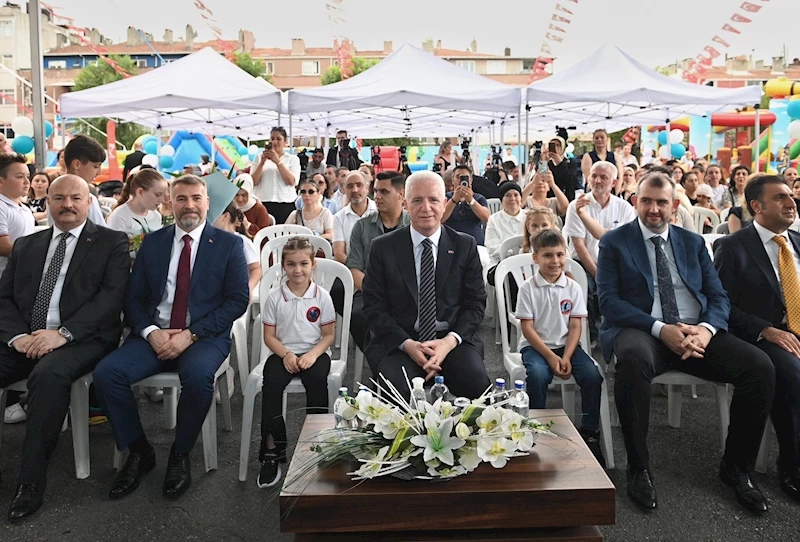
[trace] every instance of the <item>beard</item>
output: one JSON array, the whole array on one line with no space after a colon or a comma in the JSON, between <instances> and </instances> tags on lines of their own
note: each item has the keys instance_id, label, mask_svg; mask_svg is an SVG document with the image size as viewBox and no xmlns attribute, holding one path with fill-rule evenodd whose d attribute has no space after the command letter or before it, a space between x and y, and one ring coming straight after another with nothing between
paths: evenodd
<instances>
[{"instance_id":1,"label":"beard","mask_svg":"<svg viewBox=\"0 0 800 542\"><path fill-rule=\"evenodd\" d=\"M180 227L185 230L190 230L196 227L202 220L199 214L183 214L177 218L177 222Z\"/></svg>"}]
</instances>

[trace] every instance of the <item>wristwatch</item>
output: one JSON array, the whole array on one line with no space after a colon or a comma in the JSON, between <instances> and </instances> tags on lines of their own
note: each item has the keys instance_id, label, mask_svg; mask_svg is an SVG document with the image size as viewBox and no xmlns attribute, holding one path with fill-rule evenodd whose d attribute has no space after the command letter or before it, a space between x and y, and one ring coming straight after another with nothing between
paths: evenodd
<instances>
[{"instance_id":1,"label":"wristwatch","mask_svg":"<svg viewBox=\"0 0 800 542\"><path fill-rule=\"evenodd\" d=\"M192 343L195 343L199 341L200 339L199 335L192 333L191 335L191 339Z\"/></svg>"},{"instance_id":2,"label":"wristwatch","mask_svg":"<svg viewBox=\"0 0 800 542\"><path fill-rule=\"evenodd\" d=\"M469 202L468 203L469 206L474 206L475 202L474 198Z\"/></svg>"},{"instance_id":3,"label":"wristwatch","mask_svg":"<svg viewBox=\"0 0 800 542\"><path fill-rule=\"evenodd\" d=\"M70 343L74 341L74 337L73 336L69 331L68 329L62 326L58 330L59 335L64 338L67 342L68 343Z\"/></svg>"}]
</instances>

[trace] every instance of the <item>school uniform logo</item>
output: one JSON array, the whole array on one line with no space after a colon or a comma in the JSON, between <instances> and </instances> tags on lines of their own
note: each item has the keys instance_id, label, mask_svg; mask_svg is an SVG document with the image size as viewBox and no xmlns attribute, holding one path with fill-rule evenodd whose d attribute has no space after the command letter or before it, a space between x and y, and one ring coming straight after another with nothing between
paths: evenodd
<instances>
[{"instance_id":1,"label":"school uniform logo","mask_svg":"<svg viewBox=\"0 0 800 542\"><path fill-rule=\"evenodd\" d=\"M570 313L573 307L572 301L567 299L568 300L562 300L560 304L560 308L562 315L566 315Z\"/></svg>"},{"instance_id":2,"label":"school uniform logo","mask_svg":"<svg viewBox=\"0 0 800 542\"><path fill-rule=\"evenodd\" d=\"M314 323L320 318L321 312L320 308L316 307L312 307L308 309L307 314L307 320L310 322Z\"/></svg>"}]
</instances>

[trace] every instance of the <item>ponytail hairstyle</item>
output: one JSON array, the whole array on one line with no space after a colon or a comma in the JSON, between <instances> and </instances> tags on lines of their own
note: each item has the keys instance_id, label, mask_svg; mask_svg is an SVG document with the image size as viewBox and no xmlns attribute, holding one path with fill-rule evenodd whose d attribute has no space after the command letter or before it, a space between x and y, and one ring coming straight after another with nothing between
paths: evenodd
<instances>
[{"instance_id":1,"label":"ponytail hairstyle","mask_svg":"<svg viewBox=\"0 0 800 542\"><path fill-rule=\"evenodd\" d=\"M225 209L222 214L223 216L228 213L230 224L239 224L235 229L236 232L252 240L252 236L247 232L244 226L244 213L237 207L235 202L231 202Z\"/></svg>"},{"instance_id":2,"label":"ponytail hairstyle","mask_svg":"<svg viewBox=\"0 0 800 542\"><path fill-rule=\"evenodd\" d=\"M551 224L551 229L559 231L556 221L556 217L551 209L544 207L532 207L527 212L523 232L523 244L522 248L524 253L528 253L532 251L532 239L537 235L531 236L529 233L529 228L535 217L542 215L546 216L549 220Z\"/></svg>"},{"instance_id":3,"label":"ponytail hairstyle","mask_svg":"<svg viewBox=\"0 0 800 542\"><path fill-rule=\"evenodd\" d=\"M120 207L135 196L136 192L140 188L144 191L152 189L159 181L166 181L164 177L156 170L151 168L144 168L134 175L128 177L125 183L117 205L114 208Z\"/></svg>"}]
</instances>

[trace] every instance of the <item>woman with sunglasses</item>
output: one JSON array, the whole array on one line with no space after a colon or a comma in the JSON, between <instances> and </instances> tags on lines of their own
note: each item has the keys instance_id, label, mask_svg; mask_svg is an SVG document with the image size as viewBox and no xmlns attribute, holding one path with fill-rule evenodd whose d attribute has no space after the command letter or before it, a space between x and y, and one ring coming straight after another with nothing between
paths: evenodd
<instances>
[{"instance_id":1,"label":"woman with sunglasses","mask_svg":"<svg viewBox=\"0 0 800 542\"><path fill-rule=\"evenodd\" d=\"M299 192L304 204L302 209L293 211L286 220L285 224L298 224L309 228L328 241L332 240L334 223L333 216L329 209L323 207L320 198L320 187L314 180L306 180L301 183Z\"/></svg>"},{"instance_id":2,"label":"woman with sunglasses","mask_svg":"<svg viewBox=\"0 0 800 542\"><path fill-rule=\"evenodd\" d=\"M311 180L315 182L319 186L321 202L322 207L328 209L333 216L339 211L337 203L330 198L330 187L324 174L317 173L312 176ZM302 196L299 195L295 201L295 208L298 210L303 209L304 205Z\"/></svg>"}]
</instances>

